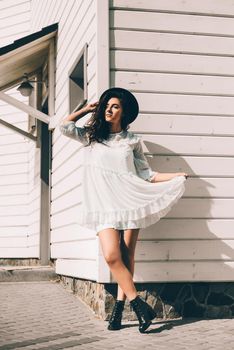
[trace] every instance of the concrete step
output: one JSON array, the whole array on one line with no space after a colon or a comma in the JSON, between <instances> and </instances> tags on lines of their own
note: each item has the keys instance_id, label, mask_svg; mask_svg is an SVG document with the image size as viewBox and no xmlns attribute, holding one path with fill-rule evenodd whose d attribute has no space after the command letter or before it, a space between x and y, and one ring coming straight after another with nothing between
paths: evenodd
<instances>
[{"instance_id":1,"label":"concrete step","mask_svg":"<svg viewBox=\"0 0 234 350\"><path fill-rule=\"evenodd\" d=\"M57 274L55 273L55 269L52 267L48 265L49 266L0 266L0 282L24 282L43 281L58 280L59 278Z\"/></svg>"}]
</instances>

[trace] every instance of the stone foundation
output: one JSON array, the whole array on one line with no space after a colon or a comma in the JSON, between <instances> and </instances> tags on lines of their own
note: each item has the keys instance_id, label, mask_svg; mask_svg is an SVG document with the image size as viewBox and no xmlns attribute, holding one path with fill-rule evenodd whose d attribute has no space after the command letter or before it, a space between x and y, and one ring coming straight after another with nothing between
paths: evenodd
<instances>
[{"instance_id":1,"label":"stone foundation","mask_svg":"<svg viewBox=\"0 0 234 350\"><path fill-rule=\"evenodd\" d=\"M1 258L0 261L0 266L36 266L40 265L40 260L36 258Z\"/></svg>"},{"instance_id":2,"label":"stone foundation","mask_svg":"<svg viewBox=\"0 0 234 350\"><path fill-rule=\"evenodd\" d=\"M208 283L198 282L196 283L135 283L138 294L149 304L154 308L157 313L157 318L164 319L172 319L181 317L210 318L230 318L234 316L234 282L220 282ZM76 295L93 310L96 316L104 320L108 320L111 314L117 292L117 284L104 284L91 281L78 279L70 277L60 276L62 284ZM126 300L123 316L123 320L136 320L136 315L131 309L128 300Z\"/></svg>"},{"instance_id":3,"label":"stone foundation","mask_svg":"<svg viewBox=\"0 0 234 350\"><path fill-rule=\"evenodd\" d=\"M0 266L41 266L41 260L37 258L0 258ZM55 268L55 259L50 259L50 262L49 260L48 265Z\"/></svg>"}]
</instances>

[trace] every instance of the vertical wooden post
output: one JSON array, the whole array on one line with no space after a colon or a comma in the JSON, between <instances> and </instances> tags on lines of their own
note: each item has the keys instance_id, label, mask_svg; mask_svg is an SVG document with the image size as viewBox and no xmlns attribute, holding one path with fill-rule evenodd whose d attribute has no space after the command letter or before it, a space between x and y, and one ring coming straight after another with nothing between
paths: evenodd
<instances>
[{"instance_id":1,"label":"vertical wooden post","mask_svg":"<svg viewBox=\"0 0 234 350\"><path fill-rule=\"evenodd\" d=\"M39 120L36 120L38 138L37 139L37 145L40 149L40 166L39 164L40 170L40 225L39 230L40 234L39 247L39 256L41 265L48 265L49 261L48 246L48 226L47 228L48 222L47 215L48 211L47 204L47 193L46 188L47 186L43 179L42 175L44 166L44 158L43 160L44 154L44 134L43 122ZM42 89L40 84L37 84L36 88L37 92L37 109L41 111L42 99ZM38 72L37 77L38 81L42 81L42 76L41 72Z\"/></svg>"},{"instance_id":2,"label":"vertical wooden post","mask_svg":"<svg viewBox=\"0 0 234 350\"><path fill-rule=\"evenodd\" d=\"M55 99L55 38L53 37L50 41L49 49L48 66L48 79L49 85L48 90L49 88L48 103L48 112L49 116L53 116L55 112L55 105L54 107Z\"/></svg>"},{"instance_id":3,"label":"vertical wooden post","mask_svg":"<svg viewBox=\"0 0 234 350\"><path fill-rule=\"evenodd\" d=\"M40 156L41 162L40 176L41 186L41 204L40 209L41 207L40 216L40 259L41 265L48 265L50 260L50 166L51 160L50 162L51 154L50 150L51 148L51 133L48 129L48 125L40 121L41 139L41 158Z\"/></svg>"},{"instance_id":4,"label":"vertical wooden post","mask_svg":"<svg viewBox=\"0 0 234 350\"><path fill-rule=\"evenodd\" d=\"M96 64L96 72L97 100L104 91L109 88L110 84L110 71L109 54L110 56L109 47L109 0L101 0L103 1L96 0ZM102 252L100 245L99 238L97 244L98 249L97 256L97 282L111 282L111 274L108 266L105 261L103 257Z\"/></svg>"},{"instance_id":5,"label":"vertical wooden post","mask_svg":"<svg viewBox=\"0 0 234 350\"><path fill-rule=\"evenodd\" d=\"M51 168L52 156L52 131L48 129L48 125L40 121L40 136L41 144L40 142L41 152L41 167L40 171L41 187L41 199L40 226L40 259L41 265L48 265L50 261L50 242L51 238L50 229L50 220L51 198L51 174L52 166ZM55 42L53 37L50 42L48 57L48 87L49 91L48 96L48 107L44 107L43 112L51 116L54 116L55 88ZM40 99L40 105L41 103L41 97Z\"/></svg>"}]
</instances>

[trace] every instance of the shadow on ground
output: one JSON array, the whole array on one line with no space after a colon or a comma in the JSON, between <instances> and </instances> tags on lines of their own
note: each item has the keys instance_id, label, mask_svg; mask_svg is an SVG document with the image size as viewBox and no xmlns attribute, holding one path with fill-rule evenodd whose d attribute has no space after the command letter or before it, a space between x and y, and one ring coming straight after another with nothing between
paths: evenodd
<instances>
[{"instance_id":1,"label":"shadow on ground","mask_svg":"<svg viewBox=\"0 0 234 350\"><path fill-rule=\"evenodd\" d=\"M165 320L153 322L152 323L149 329L144 332L145 334L160 333L166 330L170 330L175 327L191 324L196 322L200 322L206 320L207 322L207 319L201 318L184 318L186 319L166 320ZM137 323L133 323L135 324L129 324L122 325L122 329L127 328L133 327L137 327L140 325ZM211 318L208 320L216 320L217 322L217 318ZM229 318L227 319L233 319L233 317Z\"/></svg>"}]
</instances>

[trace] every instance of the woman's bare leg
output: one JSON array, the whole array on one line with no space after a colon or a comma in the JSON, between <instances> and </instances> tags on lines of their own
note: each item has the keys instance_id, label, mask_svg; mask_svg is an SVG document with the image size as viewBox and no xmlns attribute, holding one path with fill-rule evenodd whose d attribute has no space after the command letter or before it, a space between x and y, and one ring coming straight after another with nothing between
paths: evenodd
<instances>
[{"instance_id":1,"label":"woman's bare leg","mask_svg":"<svg viewBox=\"0 0 234 350\"><path fill-rule=\"evenodd\" d=\"M138 295L133 281L132 275L124 264L122 260L120 248L119 239L120 239L118 230L111 228L110 228L99 231L99 237L102 249L103 255L107 263L108 264L116 282L118 283L125 294L129 301L133 300Z\"/></svg>"},{"instance_id":2,"label":"woman's bare leg","mask_svg":"<svg viewBox=\"0 0 234 350\"><path fill-rule=\"evenodd\" d=\"M125 265L133 276L134 272L134 268L135 262L134 260L135 252L136 245L140 229L126 229L128 230L124 230L124 232L121 236L120 246L122 257L122 259ZM126 300L126 296L124 292L121 288L119 284L118 286L117 299L120 300Z\"/></svg>"}]
</instances>

